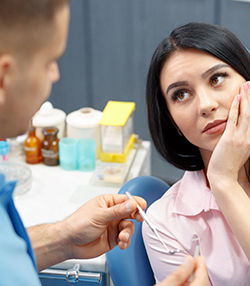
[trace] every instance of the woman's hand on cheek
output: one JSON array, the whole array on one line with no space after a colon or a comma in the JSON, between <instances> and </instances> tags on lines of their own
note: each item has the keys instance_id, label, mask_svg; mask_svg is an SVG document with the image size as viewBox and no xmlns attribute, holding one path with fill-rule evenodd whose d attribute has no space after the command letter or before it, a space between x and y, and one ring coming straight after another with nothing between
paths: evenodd
<instances>
[{"instance_id":1,"label":"woman's hand on cheek","mask_svg":"<svg viewBox=\"0 0 250 286\"><path fill-rule=\"evenodd\" d=\"M228 119L226 128L223 134L215 148L211 157L208 167L207 174L210 184L210 185L219 180L223 180L224 179L237 181L240 168L241 168L250 156L250 86L250 82L246 82L248 83L243 84L241 88L240 94L235 96L229 111Z\"/></svg>"}]
</instances>

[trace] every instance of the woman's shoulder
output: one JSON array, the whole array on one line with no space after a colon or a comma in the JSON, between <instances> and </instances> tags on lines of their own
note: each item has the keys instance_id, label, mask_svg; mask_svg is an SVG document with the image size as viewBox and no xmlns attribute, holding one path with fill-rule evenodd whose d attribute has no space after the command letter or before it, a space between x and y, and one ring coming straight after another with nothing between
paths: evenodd
<instances>
[{"instance_id":1,"label":"woman's shoulder","mask_svg":"<svg viewBox=\"0 0 250 286\"><path fill-rule=\"evenodd\" d=\"M176 198L180 189L181 185L182 179L181 179L168 189L163 195L163 196L154 202L148 207L147 213L150 217L154 216L153 217L158 213L162 213L163 210L168 210L170 213L172 210L172 208L176 200Z\"/></svg>"},{"instance_id":2,"label":"woman's shoulder","mask_svg":"<svg viewBox=\"0 0 250 286\"><path fill-rule=\"evenodd\" d=\"M197 193L197 189L201 189L203 185L206 187L203 171L186 171L181 179L169 188L163 195L163 196L150 205L146 213L156 213L161 212L164 210L168 212L172 212L174 207L176 206L176 202L185 198L185 200L190 200Z\"/></svg>"}]
</instances>

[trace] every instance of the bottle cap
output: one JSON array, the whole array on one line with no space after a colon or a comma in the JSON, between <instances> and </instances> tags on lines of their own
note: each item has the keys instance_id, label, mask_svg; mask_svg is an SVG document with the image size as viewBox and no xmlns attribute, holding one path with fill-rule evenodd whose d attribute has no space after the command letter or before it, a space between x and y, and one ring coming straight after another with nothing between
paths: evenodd
<instances>
[{"instance_id":1,"label":"bottle cap","mask_svg":"<svg viewBox=\"0 0 250 286\"><path fill-rule=\"evenodd\" d=\"M42 127L55 126L59 124L64 122L66 117L66 113L63 111L59 109L53 108L53 105L49 102L47 101L42 105L40 109L35 115L33 118L33 125L36 127Z\"/></svg>"},{"instance_id":2,"label":"bottle cap","mask_svg":"<svg viewBox=\"0 0 250 286\"><path fill-rule=\"evenodd\" d=\"M49 135L55 136L59 132L58 128L54 127L46 127L44 128L43 128L42 132L44 136Z\"/></svg>"},{"instance_id":3,"label":"bottle cap","mask_svg":"<svg viewBox=\"0 0 250 286\"><path fill-rule=\"evenodd\" d=\"M83 128L81 129L90 128L95 128L99 126L99 122L102 116L102 112L89 107L85 107L83 108L82 108L69 114L66 119L68 126L68 127Z\"/></svg>"}]
</instances>

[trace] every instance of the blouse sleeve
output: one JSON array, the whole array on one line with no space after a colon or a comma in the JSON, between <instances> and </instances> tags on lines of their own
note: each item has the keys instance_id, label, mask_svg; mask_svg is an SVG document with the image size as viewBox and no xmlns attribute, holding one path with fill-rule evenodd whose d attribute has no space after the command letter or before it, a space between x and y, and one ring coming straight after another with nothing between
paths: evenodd
<instances>
[{"instance_id":1,"label":"blouse sleeve","mask_svg":"<svg viewBox=\"0 0 250 286\"><path fill-rule=\"evenodd\" d=\"M167 200L161 199L150 206L147 212L147 214L150 220L156 228L159 234L169 250L180 249L181 252L171 255L163 245L145 222L143 222L142 231L143 239L153 272L157 283L162 281L180 265L183 263L186 255L193 255L193 250L194 246L193 239L194 234L185 223L186 217L181 218L177 215L171 212L171 198L168 205L165 204Z\"/></svg>"}]
</instances>

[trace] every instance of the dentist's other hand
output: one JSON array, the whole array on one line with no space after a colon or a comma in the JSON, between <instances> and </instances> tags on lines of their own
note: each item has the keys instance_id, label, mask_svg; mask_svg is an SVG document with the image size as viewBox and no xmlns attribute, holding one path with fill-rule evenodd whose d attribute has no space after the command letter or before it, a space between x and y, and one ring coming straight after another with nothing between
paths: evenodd
<instances>
[{"instance_id":1,"label":"dentist's other hand","mask_svg":"<svg viewBox=\"0 0 250 286\"><path fill-rule=\"evenodd\" d=\"M204 260L201 256L198 256L195 260L192 256L187 256L185 259L184 263L181 265L171 274L163 281L159 284L156 285L159 286L188 286L186 285L193 286L209 286L210 284L208 278L207 271ZM192 274L193 274L193 279L189 283L189 279Z\"/></svg>"}]
</instances>

